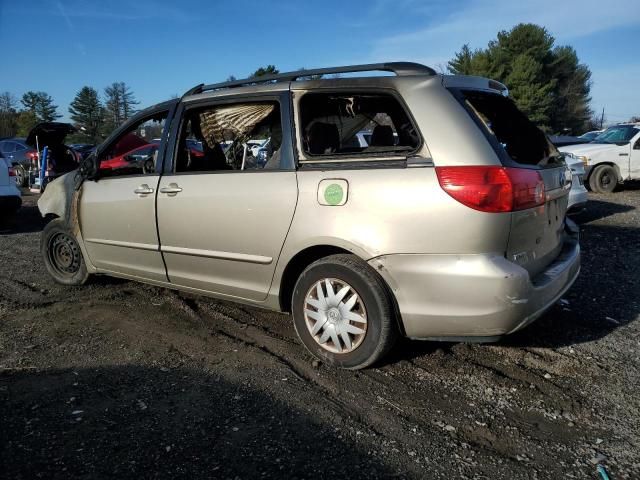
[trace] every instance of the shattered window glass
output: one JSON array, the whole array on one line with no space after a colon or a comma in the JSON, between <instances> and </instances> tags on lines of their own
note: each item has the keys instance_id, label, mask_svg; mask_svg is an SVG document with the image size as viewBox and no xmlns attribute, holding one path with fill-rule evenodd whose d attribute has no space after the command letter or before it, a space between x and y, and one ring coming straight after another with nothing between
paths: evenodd
<instances>
[{"instance_id":1,"label":"shattered window glass","mask_svg":"<svg viewBox=\"0 0 640 480\"><path fill-rule=\"evenodd\" d=\"M280 151L282 140L282 133L279 104L273 102L262 102L225 105L190 110L185 115L176 158L176 172L184 172L203 171L276 169L280 167Z\"/></svg>"},{"instance_id":2,"label":"shattered window glass","mask_svg":"<svg viewBox=\"0 0 640 480\"><path fill-rule=\"evenodd\" d=\"M307 93L302 98L300 104L303 150L310 155L346 155L363 154L408 153L415 150L419 145L420 141L419 135L402 106L392 95L355 93Z\"/></svg>"},{"instance_id":3,"label":"shattered window glass","mask_svg":"<svg viewBox=\"0 0 640 480\"><path fill-rule=\"evenodd\" d=\"M164 130L168 112L163 112L134 125L125 132L101 155L99 167L101 176L143 175L156 174L156 165L159 146Z\"/></svg>"}]
</instances>

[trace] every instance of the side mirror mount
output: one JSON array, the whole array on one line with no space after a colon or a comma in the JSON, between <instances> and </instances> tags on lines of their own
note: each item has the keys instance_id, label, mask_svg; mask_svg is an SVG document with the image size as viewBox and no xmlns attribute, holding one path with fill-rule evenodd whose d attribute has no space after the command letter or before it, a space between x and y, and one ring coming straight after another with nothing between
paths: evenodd
<instances>
[{"instance_id":1,"label":"side mirror mount","mask_svg":"<svg viewBox=\"0 0 640 480\"><path fill-rule=\"evenodd\" d=\"M98 158L95 152L91 152L80 164L79 169L80 176L85 179L90 180L97 180L99 177L99 163Z\"/></svg>"}]
</instances>

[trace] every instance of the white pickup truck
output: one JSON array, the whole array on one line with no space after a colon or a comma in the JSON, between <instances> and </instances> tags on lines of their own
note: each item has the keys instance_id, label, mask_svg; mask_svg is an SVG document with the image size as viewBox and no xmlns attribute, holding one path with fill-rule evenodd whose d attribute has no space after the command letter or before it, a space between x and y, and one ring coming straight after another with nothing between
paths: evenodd
<instances>
[{"instance_id":1,"label":"white pickup truck","mask_svg":"<svg viewBox=\"0 0 640 480\"><path fill-rule=\"evenodd\" d=\"M600 193L612 192L619 184L627 180L640 180L640 123L626 123L609 127L589 143L566 146L558 149L572 157L582 161L585 167L586 183L593 192Z\"/></svg>"}]
</instances>

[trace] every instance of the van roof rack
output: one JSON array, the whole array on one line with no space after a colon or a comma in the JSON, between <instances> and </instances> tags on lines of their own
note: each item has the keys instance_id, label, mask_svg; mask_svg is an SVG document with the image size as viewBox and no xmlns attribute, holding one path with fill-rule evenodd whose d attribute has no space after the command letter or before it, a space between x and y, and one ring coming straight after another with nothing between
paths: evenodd
<instances>
[{"instance_id":1,"label":"van roof rack","mask_svg":"<svg viewBox=\"0 0 640 480\"><path fill-rule=\"evenodd\" d=\"M210 90L215 90L257 84L273 82L289 82L304 77L345 73L380 71L392 72L398 76L421 75L437 75L436 71L430 67L421 64L410 62L390 62L388 63L380 63L355 65L313 69L304 69L295 71L257 77L222 82L208 85L200 84L187 91L184 96L200 93Z\"/></svg>"}]
</instances>

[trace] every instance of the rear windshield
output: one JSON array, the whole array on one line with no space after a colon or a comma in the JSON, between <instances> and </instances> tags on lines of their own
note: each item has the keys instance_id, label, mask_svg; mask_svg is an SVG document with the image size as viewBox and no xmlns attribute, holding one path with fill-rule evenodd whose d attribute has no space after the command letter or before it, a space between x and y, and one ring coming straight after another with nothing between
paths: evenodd
<instances>
[{"instance_id":1,"label":"rear windshield","mask_svg":"<svg viewBox=\"0 0 640 480\"><path fill-rule=\"evenodd\" d=\"M563 158L541 130L537 127L521 112L510 98L497 94L486 92L470 90L459 90L459 97L470 114L480 123L492 144L501 158L507 157L510 161L524 165L549 166L558 164Z\"/></svg>"}]
</instances>

